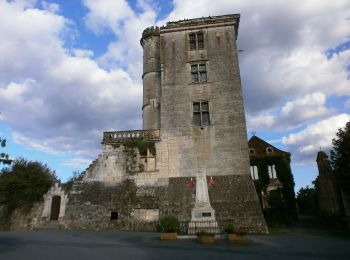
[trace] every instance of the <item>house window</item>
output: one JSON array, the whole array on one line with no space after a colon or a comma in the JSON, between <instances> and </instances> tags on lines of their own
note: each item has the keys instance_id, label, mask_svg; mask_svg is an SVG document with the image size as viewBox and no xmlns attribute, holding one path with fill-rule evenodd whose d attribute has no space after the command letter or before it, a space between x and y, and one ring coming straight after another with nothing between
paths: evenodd
<instances>
[{"instance_id":1,"label":"house window","mask_svg":"<svg viewBox=\"0 0 350 260\"><path fill-rule=\"evenodd\" d=\"M277 175L275 167L275 165L268 165L268 172L270 179L277 179Z\"/></svg>"},{"instance_id":2,"label":"house window","mask_svg":"<svg viewBox=\"0 0 350 260\"><path fill-rule=\"evenodd\" d=\"M203 32L198 32L196 33L191 33L189 34L189 38L190 50L203 49L204 47L204 36Z\"/></svg>"},{"instance_id":3,"label":"house window","mask_svg":"<svg viewBox=\"0 0 350 260\"><path fill-rule=\"evenodd\" d=\"M207 82L207 75L206 68L206 64L193 64L192 66L191 64L191 69L192 83L198 83Z\"/></svg>"},{"instance_id":4,"label":"house window","mask_svg":"<svg viewBox=\"0 0 350 260\"><path fill-rule=\"evenodd\" d=\"M259 178L258 174L258 170L257 166L250 166L250 170L251 176L253 180L258 180Z\"/></svg>"},{"instance_id":5,"label":"house window","mask_svg":"<svg viewBox=\"0 0 350 260\"><path fill-rule=\"evenodd\" d=\"M254 153L255 155L255 151L254 148L250 148L249 151L249 153L253 155Z\"/></svg>"},{"instance_id":6,"label":"house window","mask_svg":"<svg viewBox=\"0 0 350 260\"><path fill-rule=\"evenodd\" d=\"M194 125L199 126L207 126L210 124L209 111L209 105L208 101L201 101L199 102L194 102L193 105L193 121Z\"/></svg>"},{"instance_id":7,"label":"house window","mask_svg":"<svg viewBox=\"0 0 350 260\"><path fill-rule=\"evenodd\" d=\"M267 147L266 149L266 153L273 153L273 148L271 147Z\"/></svg>"}]
</instances>

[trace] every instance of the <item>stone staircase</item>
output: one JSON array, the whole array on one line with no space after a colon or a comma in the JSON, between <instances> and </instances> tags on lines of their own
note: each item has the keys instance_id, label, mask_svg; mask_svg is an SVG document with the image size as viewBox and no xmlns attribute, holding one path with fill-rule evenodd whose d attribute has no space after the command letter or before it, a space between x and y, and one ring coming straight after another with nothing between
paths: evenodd
<instances>
[{"instance_id":1,"label":"stone staircase","mask_svg":"<svg viewBox=\"0 0 350 260\"><path fill-rule=\"evenodd\" d=\"M58 220L48 220L50 221L46 221L41 227L41 229L49 230L58 229L60 228L60 224Z\"/></svg>"}]
</instances>

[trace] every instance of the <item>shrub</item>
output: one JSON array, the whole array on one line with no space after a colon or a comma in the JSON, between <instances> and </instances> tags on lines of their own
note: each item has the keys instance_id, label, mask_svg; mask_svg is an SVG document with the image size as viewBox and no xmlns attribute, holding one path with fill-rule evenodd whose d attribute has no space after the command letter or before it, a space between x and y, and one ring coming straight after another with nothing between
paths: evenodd
<instances>
[{"instance_id":1,"label":"shrub","mask_svg":"<svg viewBox=\"0 0 350 260\"><path fill-rule=\"evenodd\" d=\"M224 231L229 234L233 234L235 232L235 228L233 224L231 223L230 223L225 227Z\"/></svg>"},{"instance_id":2,"label":"shrub","mask_svg":"<svg viewBox=\"0 0 350 260\"><path fill-rule=\"evenodd\" d=\"M161 217L158 225L157 226L157 231L159 232L163 232L168 233L177 232L179 229L180 224L178 218L175 216L164 216L162 217Z\"/></svg>"},{"instance_id":3,"label":"shrub","mask_svg":"<svg viewBox=\"0 0 350 260\"><path fill-rule=\"evenodd\" d=\"M42 200L44 195L57 179L54 172L46 165L40 162L28 161L22 158L15 160L9 168L3 168L0 172L0 205L4 205L6 210L7 215L9 215L16 209L21 207L28 210L31 208L34 203Z\"/></svg>"},{"instance_id":4,"label":"shrub","mask_svg":"<svg viewBox=\"0 0 350 260\"><path fill-rule=\"evenodd\" d=\"M239 236L243 236L247 234L248 229L245 227L239 227L236 231L235 233Z\"/></svg>"}]
</instances>

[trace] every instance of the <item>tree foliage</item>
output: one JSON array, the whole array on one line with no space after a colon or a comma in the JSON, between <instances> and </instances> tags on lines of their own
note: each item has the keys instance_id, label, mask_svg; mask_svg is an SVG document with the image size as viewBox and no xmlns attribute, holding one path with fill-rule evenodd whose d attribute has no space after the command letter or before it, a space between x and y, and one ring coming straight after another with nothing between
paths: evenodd
<instances>
[{"instance_id":1,"label":"tree foliage","mask_svg":"<svg viewBox=\"0 0 350 260\"><path fill-rule=\"evenodd\" d=\"M85 172L81 172L77 170L75 171L73 171L73 176L69 178L67 182L63 184L64 189L69 191L70 190L71 190L73 185L75 181L81 181L83 179L84 175Z\"/></svg>"},{"instance_id":2,"label":"tree foliage","mask_svg":"<svg viewBox=\"0 0 350 260\"><path fill-rule=\"evenodd\" d=\"M300 213L308 215L317 215L318 211L318 206L315 188L307 186L304 188L300 188L300 189L297 194L297 202L299 207Z\"/></svg>"},{"instance_id":3,"label":"tree foliage","mask_svg":"<svg viewBox=\"0 0 350 260\"><path fill-rule=\"evenodd\" d=\"M340 187L344 189L345 188L350 189L350 122L348 122L344 128L340 128L336 134L336 138L332 139L333 150L331 150L330 157L331 165L334 173L336 177L337 182Z\"/></svg>"},{"instance_id":4,"label":"tree foliage","mask_svg":"<svg viewBox=\"0 0 350 260\"><path fill-rule=\"evenodd\" d=\"M55 173L46 165L40 162L30 161L21 158L22 159L15 159L10 167L4 168L0 171L0 205L5 205L8 215L9 215L17 208L21 207L26 209L30 209L34 203L43 199L43 196L57 179Z\"/></svg>"},{"instance_id":5,"label":"tree foliage","mask_svg":"<svg viewBox=\"0 0 350 260\"><path fill-rule=\"evenodd\" d=\"M9 164L13 161L9 159L9 155L7 153L1 152L0 155L0 164ZM4 139L0 137L0 145L2 148L6 146L6 139Z\"/></svg>"}]
</instances>

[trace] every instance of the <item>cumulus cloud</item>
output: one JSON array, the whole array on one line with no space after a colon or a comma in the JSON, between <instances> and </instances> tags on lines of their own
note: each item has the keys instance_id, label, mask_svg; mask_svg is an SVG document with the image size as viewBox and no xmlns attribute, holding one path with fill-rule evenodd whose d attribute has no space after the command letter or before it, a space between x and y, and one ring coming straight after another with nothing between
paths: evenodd
<instances>
[{"instance_id":1,"label":"cumulus cloud","mask_svg":"<svg viewBox=\"0 0 350 260\"><path fill-rule=\"evenodd\" d=\"M99 150L99 144L103 130L130 129L140 128L141 124L141 117L140 112L142 96L142 88L140 82L133 80L125 70L118 68L107 70L102 68L92 59L90 50L74 50L74 57L65 49L62 34L67 28L69 22L65 18L54 13L36 9L23 3L0 1L0 16L3 21L0 25L0 57L0 109L2 113L1 120L11 126L14 140L33 149L56 155L67 153L93 158Z\"/></svg>"},{"instance_id":2,"label":"cumulus cloud","mask_svg":"<svg viewBox=\"0 0 350 260\"><path fill-rule=\"evenodd\" d=\"M339 128L343 128L350 119L350 114L342 114L333 116L313 124L308 125L306 128L298 132L290 134L282 138L282 143L286 145L293 155L293 159L299 162L310 162L315 160L315 156L317 152L320 148L323 150L328 151L331 149L332 145L331 141L334 137Z\"/></svg>"},{"instance_id":3,"label":"cumulus cloud","mask_svg":"<svg viewBox=\"0 0 350 260\"><path fill-rule=\"evenodd\" d=\"M126 69L132 78L136 80L141 80L142 70L142 49L140 46L140 40L143 30L147 27L155 24L157 14L151 4L145 1L138 1L138 5L141 11L137 13L132 10L127 1L123 0L102 0L98 1L90 0L85 0L84 3L89 10L85 18L86 24L89 28L97 34L107 31L111 32L116 36L116 41L111 42L107 48L107 52L98 59L99 63L104 67L126 67Z\"/></svg>"},{"instance_id":4,"label":"cumulus cloud","mask_svg":"<svg viewBox=\"0 0 350 260\"><path fill-rule=\"evenodd\" d=\"M10 1L0 0L0 58L0 109L2 113L0 120L11 126L15 141L37 150L58 155L68 152L77 155L70 164L83 163L86 158L93 158L99 150L99 143L102 131L140 128L142 92L141 82L142 68L142 49L138 43L143 29L154 24L163 25L168 21L190 18L231 13L242 13L237 47L245 51L239 54L248 126L254 130L292 130L298 127L305 130L285 136L284 142L303 160L318 146L328 147L321 142L306 142L307 136L328 142L335 131L327 130L326 125L341 126L331 120L344 120L344 114L339 118L333 115L339 112L326 103L329 97L340 96L350 97L349 76L350 51L346 48L327 56L327 51L350 40L350 2L346 0L330 1L306 0L300 5L291 0L280 1L276 0L217 0L213 6L212 0L173 0L174 9L163 21L157 21L158 9L155 1L137 1L137 11L127 0L84 0L83 5L88 9L84 19L87 28L97 35L110 34L115 38L108 46L106 53L94 60L93 50L77 48L66 50L66 36L73 33L70 28L72 22L63 17L59 6L49 1L22 0ZM325 127L324 136L314 137L311 130ZM40 5L44 10L35 7Z\"/></svg>"},{"instance_id":5,"label":"cumulus cloud","mask_svg":"<svg viewBox=\"0 0 350 260\"><path fill-rule=\"evenodd\" d=\"M298 4L291 0L282 1L268 0L251 1L243 0L232 1L228 0L219 0L213 5L210 0L189 1L185 0L174 0L174 9L169 16L159 23L163 23L168 20L174 20L212 15L218 15L230 13L241 13L241 19L238 40L238 48L245 50L240 55L241 74L245 99L245 105L248 116L260 118L271 110L278 108L290 100L301 99L306 95L311 95L316 92L320 92L326 95L326 99L330 96L350 96L349 79L349 72L346 67L350 64L350 51L346 49L328 58L325 54L327 50L336 48L340 44L350 40L350 2L345 0L335 1L326 1L308 0ZM261 127L265 126L266 122L262 123ZM321 110L316 113L317 117Z\"/></svg>"},{"instance_id":6,"label":"cumulus cloud","mask_svg":"<svg viewBox=\"0 0 350 260\"><path fill-rule=\"evenodd\" d=\"M55 13L59 11L60 9L58 4L54 3L49 3L46 1L42 1L41 3L44 9L50 12Z\"/></svg>"},{"instance_id":7,"label":"cumulus cloud","mask_svg":"<svg viewBox=\"0 0 350 260\"><path fill-rule=\"evenodd\" d=\"M327 107L326 102L326 98L325 94L318 92L314 92L316 93L309 94L303 97L292 100L287 102L282 106L280 108L268 111L265 113L259 114L255 116L247 115L247 125L249 130L279 131L284 131L296 128L304 125L308 122L313 121L324 118L330 115L335 113L333 109Z\"/></svg>"},{"instance_id":8,"label":"cumulus cloud","mask_svg":"<svg viewBox=\"0 0 350 260\"><path fill-rule=\"evenodd\" d=\"M90 165L88 164L92 162L91 161L87 159L80 158L76 158L74 159L68 160L62 163L63 166L67 166L74 169L79 169L83 166Z\"/></svg>"}]
</instances>

